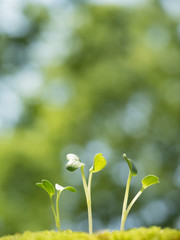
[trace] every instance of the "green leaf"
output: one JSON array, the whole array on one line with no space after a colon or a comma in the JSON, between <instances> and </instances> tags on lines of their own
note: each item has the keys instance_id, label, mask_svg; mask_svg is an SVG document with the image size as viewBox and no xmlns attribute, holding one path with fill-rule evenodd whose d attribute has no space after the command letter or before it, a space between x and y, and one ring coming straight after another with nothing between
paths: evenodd
<instances>
[{"instance_id":1,"label":"green leaf","mask_svg":"<svg viewBox=\"0 0 180 240\"><path fill-rule=\"evenodd\" d=\"M45 190L45 189L42 183L36 183L36 187L37 186Z\"/></svg>"},{"instance_id":2,"label":"green leaf","mask_svg":"<svg viewBox=\"0 0 180 240\"><path fill-rule=\"evenodd\" d=\"M55 189L51 183L47 180L45 180L45 179L40 182L42 183L36 183L37 186L45 190L49 195L51 198L55 193Z\"/></svg>"},{"instance_id":3,"label":"green leaf","mask_svg":"<svg viewBox=\"0 0 180 240\"><path fill-rule=\"evenodd\" d=\"M70 154L72 153L68 154L67 153L66 159L67 157L68 163L66 165L66 169L70 171L74 171L79 168L85 165L84 163L80 162L80 160L78 156L74 154Z\"/></svg>"},{"instance_id":4,"label":"green leaf","mask_svg":"<svg viewBox=\"0 0 180 240\"><path fill-rule=\"evenodd\" d=\"M70 186L64 187L58 184L55 184L56 191L57 190L62 192L64 190L68 190L72 192L76 192L76 189Z\"/></svg>"},{"instance_id":5,"label":"green leaf","mask_svg":"<svg viewBox=\"0 0 180 240\"><path fill-rule=\"evenodd\" d=\"M106 165L106 161L102 154L100 153L99 153L95 155L94 159L94 163L92 167L91 169L90 167L90 171L94 170L93 171L93 173L101 171Z\"/></svg>"},{"instance_id":6,"label":"green leaf","mask_svg":"<svg viewBox=\"0 0 180 240\"><path fill-rule=\"evenodd\" d=\"M49 181L44 179L43 181L42 179L42 183L44 187L44 188L51 197L55 194L55 189L51 182L49 182Z\"/></svg>"},{"instance_id":7,"label":"green leaf","mask_svg":"<svg viewBox=\"0 0 180 240\"><path fill-rule=\"evenodd\" d=\"M77 192L75 188L70 186L66 186L68 187L65 187L65 189L70 191L73 192Z\"/></svg>"},{"instance_id":8,"label":"green leaf","mask_svg":"<svg viewBox=\"0 0 180 240\"><path fill-rule=\"evenodd\" d=\"M142 188L145 189L150 186L154 184L160 183L159 182L159 178L157 176L153 175L149 175L145 176L142 180Z\"/></svg>"},{"instance_id":9,"label":"green leaf","mask_svg":"<svg viewBox=\"0 0 180 240\"><path fill-rule=\"evenodd\" d=\"M123 156L127 163L129 167L129 169L131 173L133 176L137 175L137 170L134 163L131 159L127 158L126 154L124 152Z\"/></svg>"}]
</instances>

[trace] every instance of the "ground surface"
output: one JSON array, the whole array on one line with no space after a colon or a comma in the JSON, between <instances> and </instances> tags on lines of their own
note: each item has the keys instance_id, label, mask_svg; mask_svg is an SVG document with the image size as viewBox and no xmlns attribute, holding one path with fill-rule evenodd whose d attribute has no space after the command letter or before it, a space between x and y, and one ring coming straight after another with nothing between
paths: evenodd
<instances>
[{"instance_id":1,"label":"ground surface","mask_svg":"<svg viewBox=\"0 0 180 240\"><path fill-rule=\"evenodd\" d=\"M7 236L1 237L0 240L73 240L126 240L180 240L180 230L172 229L168 228L164 229L162 229L158 227L153 227L149 228L141 228L133 229L126 231L113 231L112 233L108 232L101 232L90 235L86 233L80 232L73 232L69 230L60 232L50 231L35 232L31 232L27 231L22 234L18 234Z\"/></svg>"}]
</instances>

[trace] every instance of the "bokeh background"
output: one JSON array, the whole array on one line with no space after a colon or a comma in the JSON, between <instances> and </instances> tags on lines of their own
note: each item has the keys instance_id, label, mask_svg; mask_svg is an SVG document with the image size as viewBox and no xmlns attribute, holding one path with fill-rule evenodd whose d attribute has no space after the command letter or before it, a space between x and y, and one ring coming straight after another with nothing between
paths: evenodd
<instances>
[{"instance_id":1,"label":"bokeh background","mask_svg":"<svg viewBox=\"0 0 180 240\"><path fill-rule=\"evenodd\" d=\"M180 228L180 1L176 0L135 0L105 0L71 0L0 0L0 7L0 235L11 234L28 230L35 231L55 228L47 194L34 184L44 178L64 186L71 185L77 188L77 193L64 192L60 200L60 206L62 221L62 229L70 228L75 231L87 231L87 212L80 171L70 173L65 168L67 153L76 153L86 165L86 175L93 162L94 154L101 152L107 158L107 166L102 172L94 174L92 185L94 231L103 229L118 230L120 226L121 211L128 168L122 157L124 152L135 161L139 174L133 178L130 191L130 200L141 187L141 179L148 174L154 174L160 176L160 184L147 189L137 201L127 220L126 229L135 227L155 225L166 227Z\"/></svg>"}]
</instances>

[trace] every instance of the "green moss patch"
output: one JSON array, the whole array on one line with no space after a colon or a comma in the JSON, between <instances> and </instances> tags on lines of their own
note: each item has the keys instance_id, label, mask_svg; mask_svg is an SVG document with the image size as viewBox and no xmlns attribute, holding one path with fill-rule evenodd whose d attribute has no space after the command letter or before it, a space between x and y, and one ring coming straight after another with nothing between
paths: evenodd
<instances>
[{"instance_id":1,"label":"green moss patch","mask_svg":"<svg viewBox=\"0 0 180 240\"><path fill-rule=\"evenodd\" d=\"M100 232L89 235L88 233L80 232L73 232L70 230L58 232L52 231L32 232L28 231L23 233L24 234L18 234L7 236L1 237L0 240L180 240L180 230L179 230L168 228L163 229L159 227L152 227L148 228L143 228L131 229L127 231L114 231L111 233L107 231L105 232Z\"/></svg>"}]
</instances>

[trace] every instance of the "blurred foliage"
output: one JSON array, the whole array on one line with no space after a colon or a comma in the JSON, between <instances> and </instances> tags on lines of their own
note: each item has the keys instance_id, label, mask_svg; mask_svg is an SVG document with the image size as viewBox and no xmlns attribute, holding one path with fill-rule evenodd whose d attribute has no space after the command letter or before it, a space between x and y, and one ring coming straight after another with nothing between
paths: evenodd
<instances>
[{"instance_id":1,"label":"blurred foliage","mask_svg":"<svg viewBox=\"0 0 180 240\"><path fill-rule=\"evenodd\" d=\"M64 197L64 206L62 210L62 226L76 230L87 230L87 220L85 199L81 181L80 173L69 174L65 169L65 157L67 153L72 152L78 155L88 166L92 166L93 156L101 151L107 160L107 167L93 179L92 190L93 213L95 230L102 228L118 229L120 225L120 220L124 189L128 168L122 157L123 151L135 161L140 174L132 181L133 188L130 194L131 199L141 186L140 181L144 175L154 174L160 177L160 184L149 190L138 201L127 221L127 228L154 225L177 227L180 221L179 211L180 165L180 130L179 126L180 118L180 70L179 66L180 58L180 46L179 19L171 17L164 11L160 1L150 1L152 2L140 8L128 8L122 7L84 4L71 7L69 5L50 8L35 4L26 6L23 13L28 20L29 27L17 36L4 33L0 33L0 82L11 86L10 82L14 81L14 86L18 77L13 80L14 73L21 71L26 66L30 66L42 76L40 90L31 97L24 95L14 88L22 103L23 109L18 119L9 130L3 131L0 141L0 173L1 177L0 186L0 231L2 235L27 230L41 230L46 228L50 229L54 227L53 220L46 195L36 188L35 183L44 178L63 185L74 185L78 191L73 198ZM55 52L56 56L45 59L46 51ZM48 42L48 38L57 39L58 44L54 42ZM58 39L65 39L65 47ZM11 81L6 79L11 75Z\"/></svg>"}]
</instances>

